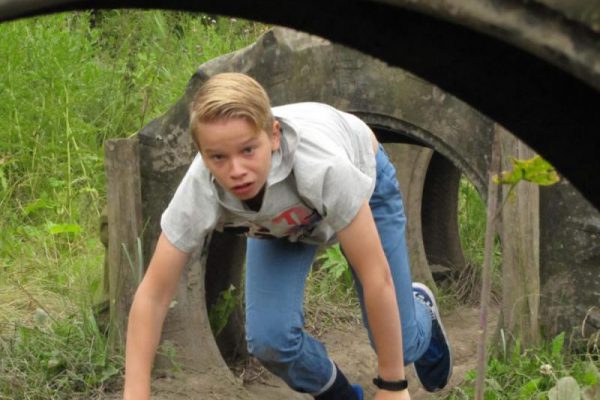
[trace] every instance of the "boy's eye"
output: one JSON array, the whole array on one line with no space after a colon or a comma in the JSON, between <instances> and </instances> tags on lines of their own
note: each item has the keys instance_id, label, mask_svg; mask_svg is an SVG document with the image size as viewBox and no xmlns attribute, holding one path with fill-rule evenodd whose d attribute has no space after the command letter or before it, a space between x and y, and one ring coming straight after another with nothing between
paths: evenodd
<instances>
[{"instance_id":1,"label":"boy's eye","mask_svg":"<svg viewBox=\"0 0 600 400\"><path fill-rule=\"evenodd\" d=\"M224 157L222 155L218 154L214 154L210 156L213 161L219 161L223 159Z\"/></svg>"},{"instance_id":2,"label":"boy's eye","mask_svg":"<svg viewBox=\"0 0 600 400\"><path fill-rule=\"evenodd\" d=\"M244 154L252 154L254 150L254 147L247 147L243 149Z\"/></svg>"}]
</instances>

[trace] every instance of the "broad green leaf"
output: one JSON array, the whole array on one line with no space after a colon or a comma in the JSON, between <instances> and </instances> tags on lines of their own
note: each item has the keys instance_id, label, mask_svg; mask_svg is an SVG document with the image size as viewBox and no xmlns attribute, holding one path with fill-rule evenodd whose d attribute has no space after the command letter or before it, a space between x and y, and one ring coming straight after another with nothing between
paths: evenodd
<instances>
[{"instance_id":1,"label":"broad green leaf","mask_svg":"<svg viewBox=\"0 0 600 400\"><path fill-rule=\"evenodd\" d=\"M1 186L2 190L6 190L8 187L8 182L3 169L0 164L0 188Z\"/></svg>"},{"instance_id":2,"label":"broad green leaf","mask_svg":"<svg viewBox=\"0 0 600 400\"><path fill-rule=\"evenodd\" d=\"M519 398L524 399L531 399L533 394L537 393L538 389L539 382L540 382L542 378L536 378L529 381L522 386L519 391Z\"/></svg>"},{"instance_id":3,"label":"broad green leaf","mask_svg":"<svg viewBox=\"0 0 600 400\"><path fill-rule=\"evenodd\" d=\"M589 385L583 389L582 394L582 400L596 400L600 399L600 372L596 366L593 361L589 361L586 366L586 370L585 375L583 380Z\"/></svg>"},{"instance_id":4,"label":"broad green leaf","mask_svg":"<svg viewBox=\"0 0 600 400\"><path fill-rule=\"evenodd\" d=\"M591 374L595 375L595 380L593 381L593 385L600 386L600 372L598 368L594 362L590 361L588 361L587 366L588 370Z\"/></svg>"},{"instance_id":5,"label":"broad green leaf","mask_svg":"<svg viewBox=\"0 0 600 400\"><path fill-rule=\"evenodd\" d=\"M58 224L50 223L47 225L48 231L49 233L53 235L59 234L70 233L80 233L82 230L81 226L77 224Z\"/></svg>"},{"instance_id":6,"label":"broad green leaf","mask_svg":"<svg viewBox=\"0 0 600 400\"><path fill-rule=\"evenodd\" d=\"M35 212L36 211L43 209L51 209L55 207L55 204L44 197L41 197L35 200L34 200L26 205L23 209L23 211L25 215L29 215Z\"/></svg>"},{"instance_id":7,"label":"broad green leaf","mask_svg":"<svg viewBox=\"0 0 600 400\"><path fill-rule=\"evenodd\" d=\"M515 165L519 165L519 166L523 172L523 179L527 181L541 185L550 185L556 183L559 179L555 169L546 161L538 155L528 160L515 160Z\"/></svg>"},{"instance_id":8,"label":"broad green leaf","mask_svg":"<svg viewBox=\"0 0 600 400\"><path fill-rule=\"evenodd\" d=\"M537 155L530 159L522 160L512 158L511 162L513 169L512 171L504 171L493 177L494 183L501 184L514 185L523 180L543 186L553 185L559 181L559 177L554 167L541 157Z\"/></svg>"},{"instance_id":9,"label":"broad green leaf","mask_svg":"<svg viewBox=\"0 0 600 400\"><path fill-rule=\"evenodd\" d=\"M237 291L234 285L230 285L230 287L220 293L217 301L211 308L209 312L209 319L214 336L217 337L228 323L230 315L234 310L237 303Z\"/></svg>"},{"instance_id":10,"label":"broad green leaf","mask_svg":"<svg viewBox=\"0 0 600 400\"><path fill-rule=\"evenodd\" d=\"M102 371L101 382L103 383L109 380L113 377L119 374L120 372L115 366L111 364L108 368L106 368Z\"/></svg>"},{"instance_id":11,"label":"broad green leaf","mask_svg":"<svg viewBox=\"0 0 600 400\"><path fill-rule=\"evenodd\" d=\"M565 335L563 331L562 333L558 335L552 340L551 351L553 357L556 357L560 355L562 351L564 345Z\"/></svg>"},{"instance_id":12,"label":"broad green leaf","mask_svg":"<svg viewBox=\"0 0 600 400\"><path fill-rule=\"evenodd\" d=\"M598 384L599 380L599 377L598 372L588 368L584 372L580 379L580 382L584 385L594 385ZM593 366L591 362L589 363Z\"/></svg>"},{"instance_id":13,"label":"broad green leaf","mask_svg":"<svg viewBox=\"0 0 600 400\"><path fill-rule=\"evenodd\" d=\"M54 177L49 177L48 180L49 185L54 188L61 188L66 186L66 182L64 180L58 179Z\"/></svg>"}]
</instances>

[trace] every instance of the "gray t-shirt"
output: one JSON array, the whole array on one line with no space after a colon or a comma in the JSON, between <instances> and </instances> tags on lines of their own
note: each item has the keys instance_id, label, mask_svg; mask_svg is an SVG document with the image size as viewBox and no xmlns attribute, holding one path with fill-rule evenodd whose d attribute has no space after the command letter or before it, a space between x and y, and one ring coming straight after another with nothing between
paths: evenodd
<instances>
[{"instance_id":1,"label":"gray t-shirt","mask_svg":"<svg viewBox=\"0 0 600 400\"><path fill-rule=\"evenodd\" d=\"M190 253L203 244L207 236L212 230L237 232L252 237L284 237L291 241L320 244L330 244L336 242L336 233L352 221L363 203L370 198L375 186L375 161L370 128L357 117L321 103L298 103L273 108L273 114L282 126L281 147L274 153L261 208L256 212L251 210L241 201L220 187L205 165L200 154L195 157L161 219L161 228L170 242L182 251Z\"/></svg>"}]
</instances>

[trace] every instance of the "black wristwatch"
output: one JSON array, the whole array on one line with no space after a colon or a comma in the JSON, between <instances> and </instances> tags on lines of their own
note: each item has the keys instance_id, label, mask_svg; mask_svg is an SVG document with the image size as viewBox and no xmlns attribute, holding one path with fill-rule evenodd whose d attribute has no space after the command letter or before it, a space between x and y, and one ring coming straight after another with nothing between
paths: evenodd
<instances>
[{"instance_id":1,"label":"black wristwatch","mask_svg":"<svg viewBox=\"0 0 600 400\"><path fill-rule=\"evenodd\" d=\"M378 377L373 379L373 383L380 389L391 391L401 391L407 389L408 383L406 379L395 381L387 381L378 376Z\"/></svg>"}]
</instances>

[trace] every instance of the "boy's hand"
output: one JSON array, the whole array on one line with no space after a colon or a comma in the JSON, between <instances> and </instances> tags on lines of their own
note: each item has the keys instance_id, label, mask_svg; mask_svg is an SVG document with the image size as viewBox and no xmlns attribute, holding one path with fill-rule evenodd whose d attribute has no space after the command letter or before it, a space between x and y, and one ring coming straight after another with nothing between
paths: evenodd
<instances>
[{"instance_id":1,"label":"boy's hand","mask_svg":"<svg viewBox=\"0 0 600 400\"><path fill-rule=\"evenodd\" d=\"M383 390L379 389L376 393L374 400L410 400L410 395L408 390L396 391L391 391Z\"/></svg>"}]
</instances>

